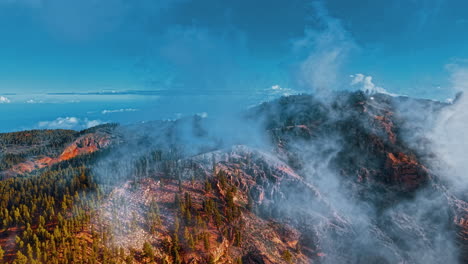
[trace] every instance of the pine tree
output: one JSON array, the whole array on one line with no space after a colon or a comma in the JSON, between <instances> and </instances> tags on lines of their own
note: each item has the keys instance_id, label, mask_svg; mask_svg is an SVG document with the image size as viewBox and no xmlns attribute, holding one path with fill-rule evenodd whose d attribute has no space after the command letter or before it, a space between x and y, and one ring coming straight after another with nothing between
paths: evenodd
<instances>
[{"instance_id":1,"label":"pine tree","mask_svg":"<svg viewBox=\"0 0 468 264\"><path fill-rule=\"evenodd\" d=\"M183 263L182 262L179 252L179 250L175 249L174 250L174 263L179 264Z\"/></svg>"},{"instance_id":2,"label":"pine tree","mask_svg":"<svg viewBox=\"0 0 468 264\"><path fill-rule=\"evenodd\" d=\"M27 247L27 253L28 261L31 262L32 262L33 258L33 250L30 244L28 242Z\"/></svg>"},{"instance_id":3,"label":"pine tree","mask_svg":"<svg viewBox=\"0 0 468 264\"><path fill-rule=\"evenodd\" d=\"M248 194L248 201L247 208L250 212L251 211L254 209L254 201L249 191Z\"/></svg>"},{"instance_id":4,"label":"pine tree","mask_svg":"<svg viewBox=\"0 0 468 264\"><path fill-rule=\"evenodd\" d=\"M213 175L216 175L216 159L214 153L212 155L212 169Z\"/></svg>"},{"instance_id":5,"label":"pine tree","mask_svg":"<svg viewBox=\"0 0 468 264\"><path fill-rule=\"evenodd\" d=\"M290 251L289 250L285 250L282 255L282 257L286 262L291 264L293 263L292 260L293 257Z\"/></svg>"},{"instance_id":6,"label":"pine tree","mask_svg":"<svg viewBox=\"0 0 468 264\"><path fill-rule=\"evenodd\" d=\"M193 237L191 233L190 232L188 240L188 244L191 250L194 250L195 248L195 242Z\"/></svg>"},{"instance_id":7,"label":"pine tree","mask_svg":"<svg viewBox=\"0 0 468 264\"><path fill-rule=\"evenodd\" d=\"M212 190L212 186L209 180L206 180L205 183L205 191L206 193L210 193Z\"/></svg>"},{"instance_id":8,"label":"pine tree","mask_svg":"<svg viewBox=\"0 0 468 264\"><path fill-rule=\"evenodd\" d=\"M215 264L215 260L213 255L210 255L209 257L208 264Z\"/></svg>"},{"instance_id":9,"label":"pine tree","mask_svg":"<svg viewBox=\"0 0 468 264\"><path fill-rule=\"evenodd\" d=\"M26 264L28 263L28 259L24 254L23 255L21 251L18 251L16 255L16 258L14 262L12 263L17 264Z\"/></svg>"},{"instance_id":10,"label":"pine tree","mask_svg":"<svg viewBox=\"0 0 468 264\"><path fill-rule=\"evenodd\" d=\"M125 259L125 263L128 264L133 264L133 258L132 254L129 254Z\"/></svg>"},{"instance_id":11,"label":"pine tree","mask_svg":"<svg viewBox=\"0 0 468 264\"><path fill-rule=\"evenodd\" d=\"M209 235L206 233L205 232L203 236L204 246L205 250L209 251L210 250L210 246Z\"/></svg>"},{"instance_id":12,"label":"pine tree","mask_svg":"<svg viewBox=\"0 0 468 264\"><path fill-rule=\"evenodd\" d=\"M154 260L154 253L153 248L149 242L145 242L143 246L143 251L144 255L152 261Z\"/></svg>"},{"instance_id":13,"label":"pine tree","mask_svg":"<svg viewBox=\"0 0 468 264\"><path fill-rule=\"evenodd\" d=\"M0 263L3 263L4 253L5 253L1 246L0 247Z\"/></svg>"},{"instance_id":14,"label":"pine tree","mask_svg":"<svg viewBox=\"0 0 468 264\"><path fill-rule=\"evenodd\" d=\"M176 215L174 222L174 232L177 233L179 232L180 224L179 219Z\"/></svg>"}]
</instances>

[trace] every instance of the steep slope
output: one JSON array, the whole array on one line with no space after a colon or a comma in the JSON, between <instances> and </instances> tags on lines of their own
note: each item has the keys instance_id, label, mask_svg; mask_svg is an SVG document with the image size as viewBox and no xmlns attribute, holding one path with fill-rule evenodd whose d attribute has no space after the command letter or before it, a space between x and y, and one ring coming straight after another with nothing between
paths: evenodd
<instances>
[{"instance_id":1,"label":"steep slope","mask_svg":"<svg viewBox=\"0 0 468 264\"><path fill-rule=\"evenodd\" d=\"M458 237L464 237L465 229L456 227L452 222L465 214L460 208L460 200L445 187L424 163L429 160L424 157L431 156L430 152L420 152L422 148L412 148L415 144L407 141L425 142L424 135L417 130L430 128L430 118L415 118L406 113L408 105L423 110L427 116L435 115L446 105L442 103L381 95L370 96L360 93L352 93L339 96L330 102L324 103L308 96L302 96L283 98L273 104L266 104L257 108L251 116L255 117L265 115L264 121L276 144L278 153L294 167L298 174L303 175L308 182L317 183L322 192L327 190L341 195L330 195L334 200L333 205L346 204L341 208L353 229L361 229L358 235L344 236L332 243L331 263L350 261L351 263L363 261L374 256L377 263L388 262L433 263L458 261L456 243L466 244L465 238L457 239L454 233L458 232ZM345 247L339 250L332 249L338 242L344 242ZM359 236L367 238L363 245L352 241L359 240ZM419 256L420 248L424 248L424 259ZM357 252L363 252L364 259L359 256L352 256ZM380 249L374 245L385 244L385 249ZM326 174L329 179L325 181L320 174ZM359 219L363 213L366 219Z\"/></svg>"},{"instance_id":2,"label":"steep slope","mask_svg":"<svg viewBox=\"0 0 468 264\"><path fill-rule=\"evenodd\" d=\"M81 132L69 131L53 131L49 130L39 131L31 131L3 134L0 135L1 140L4 150L1 155L3 168L0 172L0 176L5 178L34 171L40 169L74 158L80 155L90 154L106 147L110 145L113 137L111 132L113 125L107 126L106 125L90 130L85 130ZM44 139L37 141L37 138L45 137L42 135L46 135L49 139Z\"/></svg>"},{"instance_id":3,"label":"steep slope","mask_svg":"<svg viewBox=\"0 0 468 264\"><path fill-rule=\"evenodd\" d=\"M97 221L97 228L115 227L113 233L116 246L127 248L140 248L142 241L150 242L155 248L156 262L175 261L176 255L186 263L236 263L240 260L244 263L309 263L308 258L299 250L300 233L294 228L281 221L260 217L254 213L257 207L270 203L274 196L284 195L281 190L283 185L301 186L301 178L292 171L287 165L271 156L239 146L229 150L210 153L194 157L188 160L179 161L180 179L175 179L161 171L132 182L128 182L121 187L114 189L101 210L101 222ZM147 213L154 211L157 204L157 221ZM318 195L310 188L310 196ZM317 258L321 252L313 252ZM146 256L142 255L139 260L143 261ZM173 248L178 248L175 256Z\"/></svg>"},{"instance_id":4,"label":"steep slope","mask_svg":"<svg viewBox=\"0 0 468 264\"><path fill-rule=\"evenodd\" d=\"M444 247L439 239L456 239L453 233L457 227L452 223L460 215L454 212L453 195L448 193L423 164L419 153L406 144L404 135L407 131L404 122L408 121L399 108L410 98L393 98L383 95L370 97L361 93L339 94L332 102L325 103L307 95L286 97L250 110L247 117L261 123L275 148L256 151L243 147L221 151L209 152L193 157L182 155L174 165L176 173L166 167L142 168L137 170L151 173L137 173L141 178L153 177L157 179L172 178L172 195L188 193L196 197L190 187L189 180L200 188L200 177L206 180L210 165L220 169L235 187L239 201L245 201L245 197L251 197L256 220L249 220L263 227L261 221L276 223L292 228L299 238L296 250L287 249L295 261L338 263L347 262L386 263L405 262L418 263L456 260L456 246L449 243ZM232 253L229 262L241 256L249 263L281 263L280 255L271 256L271 252L283 247L279 244L269 248L264 243L265 237L251 238L247 232L246 244L240 246L242 254ZM192 127L186 131L210 131L202 119L184 123ZM435 112L445 105L435 102L414 100ZM185 260L209 261L210 253L198 248L199 255ZM225 190L219 188L219 181L211 182L219 189L212 195L221 201L225 200ZM209 142L201 132L191 138L195 145ZM169 142L184 141L179 138L179 130L172 127ZM156 187L150 191L156 197L170 197L166 192ZM231 238L218 235L218 242L232 243ZM160 237L170 237L171 223L162 224L170 229ZM430 216L430 210L439 209L440 217ZM427 257L421 258L418 248L425 248ZM148 202L149 196L136 195L138 200ZM161 250L161 242L151 240L157 249ZM285 172L290 180L278 176L278 172ZM431 199L434 204L427 205L420 199ZM167 198L163 204L171 204L175 198ZM189 168L179 168L180 164L190 163ZM203 172L192 172L199 167L204 168ZM174 219L177 213L171 212L169 219ZM416 213L426 215L427 219L421 219ZM241 211L243 220L249 211ZM161 184L145 182L144 186ZM185 257L193 255L188 249ZM445 257L440 250L450 253ZM179 181L179 190L174 186ZM251 252L244 249L254 247ZM201 200L194 203L199 205Z\"/></svg>"}]
</instances>

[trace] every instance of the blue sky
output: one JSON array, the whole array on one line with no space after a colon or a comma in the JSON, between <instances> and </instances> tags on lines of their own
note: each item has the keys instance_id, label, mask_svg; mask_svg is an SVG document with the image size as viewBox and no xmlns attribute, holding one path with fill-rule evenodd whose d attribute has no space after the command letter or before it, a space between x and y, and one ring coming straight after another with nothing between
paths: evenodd
<instances>
[{"instance_id":1,"label":"blue sky","mask_svg":"<svg viewBox=\"0 0 468 264\"><path fill-rule=\"evenodd\" d=\"M459 0L415 0L375 1L245 0L162 0L158 1L144 0L0 0L0 131L35 128L62 127L78 129L97 122L117 121L122 123L162 118L175 118L184 114L220 112L220 109L244 107L285 94L305 91L313 93L323 90L358 89L371 86L393 93L442 100L453 96L456 86L453 82L454 71L465 66L468 55L468 2ZM159 91L153 94L123 91Z\"/></svg>"}]
</instances>

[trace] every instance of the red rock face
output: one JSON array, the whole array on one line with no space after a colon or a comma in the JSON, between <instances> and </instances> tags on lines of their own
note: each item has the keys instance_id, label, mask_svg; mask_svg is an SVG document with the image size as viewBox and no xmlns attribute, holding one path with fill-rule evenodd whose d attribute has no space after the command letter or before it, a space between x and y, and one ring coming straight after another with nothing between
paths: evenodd
<instances>
[{"instance_id":1,"label":"red rock face","mask_svg":"<svg viewBox=\"0 0 468 264\"><path fill-rule=\"evenodd\" d=\"M12 175L27 173L31 172L35 170L47 167L63 161L69 160L80 155L90 154L108 146L112 143L109 134L99 133L90 133L92 134L87 134L78 138L72 143L66 147L60 155L56 157L35 157L28 161L21 163L17 164L12 168L4 174L14 176Z\"/></svg>"},{"instance_id":2,"label":"red rock face","mask_svg":"<svg viewBox=\"0 0 468 264\"><path fill-rule=\"evenodd\" d=\"M388 136L389 141L394 144L396 143L396 136L394 132L393 131L393 123L390 118L392 114L391 112L387 112L387 114L382 116L377 115L375 118L378 122L379 125L384 129Z\"/></svg>"},{"instance_id":3,"label":"red rock face","mask_svg":"<svg viewBox=\"0 0 468 264\"><path fill-rule=\"evenodd\" d=\"M453 209L453 223L456 228L457 239L461 252L460 254L464 264L468 262L468 203L464 201L458 199L452 196L447 195L448 203Z\"/></svg>"},{"instance_id":4,"label":"red rock face","mask_svg":"<svg viewBox=\"0 0 468 264\"><path fill-rule=\"evenodd\" d=\"M57 158L57 162L71 159L80 155L92 153L100 149L107 147L111 142L109 137L105 135L101 134L88 134L81 137L74 142L65 149L61 155Z\"/></svg>"},{"instance_id":5,"label":"red rock face","mask_svg":"<svg viewBox=\"0 0 468 264\"><path fill-rule=\"evenodd\" d=\"M468 241L468 212L463 213L465 214L456 215L454 218L454 222L459 228L460 229L459 233L460 239L465 240L463 241Z\"/></svg>"},{"instance_id":6,"label":"red rock face","mask_svg":"<svg viewBox=\"0 0 468 264\"><path fill-rule=\"evenodd\" d=\"M428 177L428 173L426 168L420 164L414 159L405 154L400 152L395 154L393 153L388 153L387 156L386 167L390 175L392 182L397 184L404 189L408 191L414 190L426 181Z\"/></svg>"}]
</instances>

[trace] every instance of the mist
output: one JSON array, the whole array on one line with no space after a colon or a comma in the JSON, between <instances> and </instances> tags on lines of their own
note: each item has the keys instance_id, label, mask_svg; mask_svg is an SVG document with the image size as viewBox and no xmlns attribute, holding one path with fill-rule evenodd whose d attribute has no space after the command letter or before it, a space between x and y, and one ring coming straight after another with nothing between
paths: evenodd
<instances>
[{"instance_id":1,"label":"mist","mask_svg":"<svg viewBox=\"0 0 468 264\"><path fill-rule=\"evenodd\" d=\"M327 0L295 4L311 11L298 26L289 20L277 18L276 24L249 31L233 17L237 8L218 10L219 17L184 16L189 8L196 9L189 0L131 3L123 0L85 1L0 1L0 5L21 5L53 38L53 44L70 45L74 51L96 45L110 52L90 49L88 56L105 62L96 67L120 70L83 75L80 80L98 78L97 85L76 91L42 95L28 93L3 97L2 108L17 112L26 102L33 113L22 128L82 130L72 135L103 136L111 143L99 150L88 168L97 187L92 193L98 197L89 225L93 231L111 236L109 240L102 239L105 246L144 261L155 258L166 263L196 262L211 263L466 263L467 175L468 166L466 161L468 108L468 69L462 60L447 64L445 71L449 73L447 93L454 98L443 102L405 96L411 89L395 87L385 74L354 60L364 53L379 53L378 47L372 51L352 30L355 25L335 16ZM274 26L296 29L291 33L275 37ZM256 35L274 36L267 45L255 41ZM111 82L100 76L116 76L116 71L129 74ZM80 53L75 53L67 63L73 64L81 60ZM422 29L427 22L423 13L418 27ZM5 119L18 126L14 116ZM77 81L64 76L64 83ZM78 142L78 148L88 143ZM90 62L80 66L87 69Z\"/></svg>"},{"instance_id":2,"label":"mist","mask_svg":"<svg viewBox=\"0 0 468 264\"><path fill-rule=\"evenodd\" d=\"M226 112L225 106L229 104L229 97L225 98L212 109L219 109L215 117L194 116L171 121L161 121L122 127L118 133L123 143L116 151L98 163L93 170L100 181L113 186L118 178L124 182L134 181L137 161L148 156L153 150L162 149L175 155L172 159L178 162L211 153L227 151L238 145L271 153L278 159L286 162L301 176L304 186L281 187L280 197L262 205L256 213L266 219L277 217L282 221L298 228L302 233L304 245L327 255L320 263L460 263L456 229L453 225L453 212L450 197L465 190L463 142L465 100L462 95L453 104L410 99L389 93L372 82L372 77L359 74L352 80L342 77L347 58L358 46L338 20L330 16L320 3L316 3L315 8L323 30L306 29L303 38L295 41L292 52L299 58L294 75L298 86L314 93L303 102L295 104L295 95L271 102L274 106L262 112L262 104L243 111L235 107ZM168 32L166 44L161 51L168 61L178 68L179 80L197 87L226 89L236 83L243 63L237 59L245 53L231 53L244 49L244 40L234 31L233 35L215 35L206 29L181 27ZM372 175L372 171L389 170L362 141L374 134L381 139L376 144L383 144L383 159L400 153L421 159L422 177L427 178L417 188L400 186L383 174ZM271 132L284 121L291 126L301 125L303 111L307 112L305 120L317 122L319 127L309 127L313 134L307 139L288 134L279 140ZM371 119L379 115L396 117L386 130L380 130ZM459 69L452 75L457 90L464 90L465 71ZM365 114L361 114L353 108L357 102L366 106ZM346 92L354 87L362 84L362 91ZM127 199L125 207L136 208L131 199ZM283 109L281 103L283 99L293 101ZM279 149L278 144L286 144L285 150ZM202 60L204 68L197 67ZM190 178L182 173L181 178ZM228 41L230 45L219 45ZM163 169L156 166L155 171Z\"/></svg>"}]
</instances>

